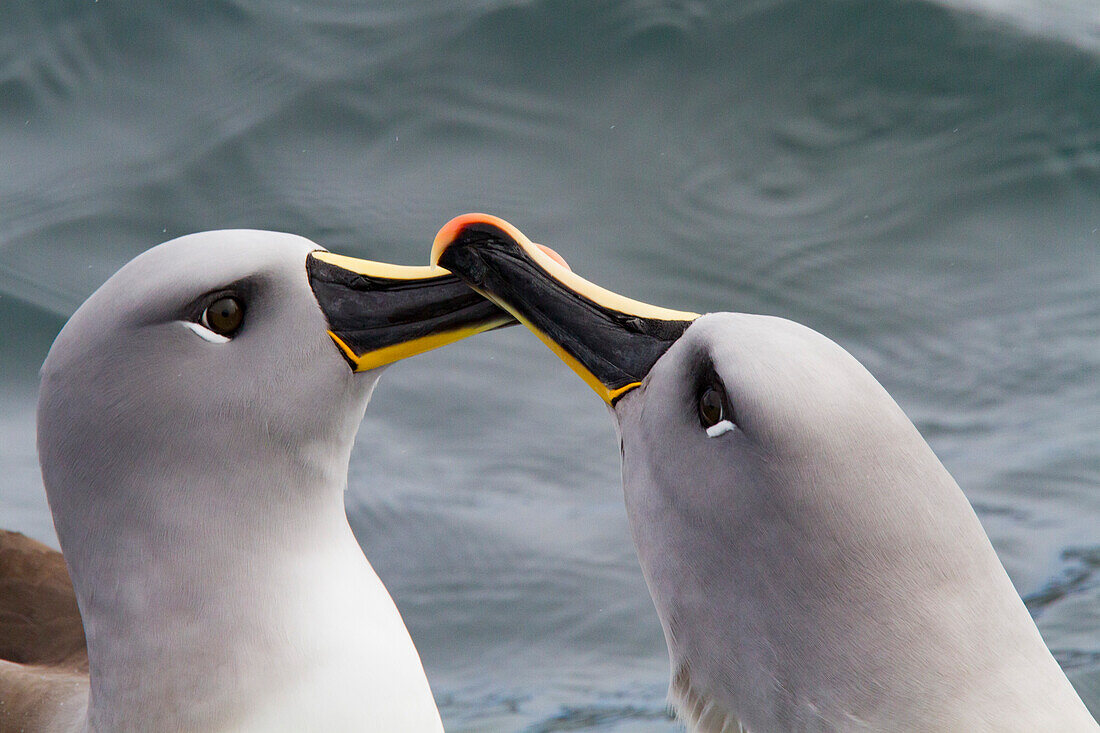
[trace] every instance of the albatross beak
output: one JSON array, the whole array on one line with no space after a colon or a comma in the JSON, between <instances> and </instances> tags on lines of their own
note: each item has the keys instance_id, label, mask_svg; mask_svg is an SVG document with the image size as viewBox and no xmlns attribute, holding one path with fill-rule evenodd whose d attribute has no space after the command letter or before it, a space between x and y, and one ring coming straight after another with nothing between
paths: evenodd
<instances>
[{"instance_id":1,"label":"albatross beak","mask_svg":"<svg viewBox=\"0 0 1100 733\"><path fill-rule=\"evenodd\" d=\"M636 301L596 286L566 268L504 220L484 214L468 214L455 218L441 229L433 245L431 262L458 275L473 289L506 310L536 334L586 382L607 403L613 405L618 398L640 384L647 372L699 314L666 309Z\"/></svg>"},{"instance_id":2,"label":"albatross beak","mask_svg":"<svg viewBox=\"0 0 1100 733\"><path fill-rule=\"evenodd\" d=\"M400 266L342 256L320 250L309 254L306 262L308 278L316 298L329 323L329 335L355 371L366 371L479 333L515 323L510 315L474 292L459 279L442 268Z\"/></svg>"}]
</instances>

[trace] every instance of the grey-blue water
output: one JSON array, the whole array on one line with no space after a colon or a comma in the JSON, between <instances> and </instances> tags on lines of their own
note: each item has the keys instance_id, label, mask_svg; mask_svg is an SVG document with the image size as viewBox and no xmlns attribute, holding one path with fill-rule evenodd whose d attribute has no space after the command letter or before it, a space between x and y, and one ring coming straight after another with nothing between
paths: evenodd
<instances>
[{"instance_id":1,"label":"grey-blue water","mask_svg":"<svg viewBox=\"0 0 1100 733\"><path fill-rule=\"evenodd\" d=\"M245 226L298 232L337 252L404 263L422 263L437 228L457 213L481 210L506 217L535 239L558 248L582 275L633 297L691 311L740 310L793 317L834 338L862 360L898 400L966 491L1049 645L1097 713L1100 701L1100 8L1094 0L805 0L673 1L505 0L131 3L0 0L0 524L55 543L34 453L36 370L66 316L125 260L161 241L196 230ZM668 731L665 646L627 534L612 424L600 400L527 332L509 328L398 364L384 376L363 425L351 467L347 505L353 528L409 623L450 731Z\"/></svg>"}]
</instances>

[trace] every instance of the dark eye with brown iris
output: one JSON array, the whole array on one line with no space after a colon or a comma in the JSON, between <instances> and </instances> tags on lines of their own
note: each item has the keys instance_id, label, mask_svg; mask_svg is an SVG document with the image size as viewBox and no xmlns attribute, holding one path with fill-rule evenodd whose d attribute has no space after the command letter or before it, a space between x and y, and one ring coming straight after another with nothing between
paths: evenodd
<instances>
[{"instance_id":1,"label":"dark eye with brown iris","mask_svg":"<svg viewBox=\"0 0 1100 733\"><path fill-rule=\"evenodd\" d=\"M203 312L201 316L201 325L218 334L225 336L230 336L238 330L243 322L244 308L240 300L232 296L227 296L218 299L209 305Z\"/></svg>"},{"instance_id":2,"label":"dark eye with brown iris","mask_svg":"<svg viewBox=\"0 0 1100 733\"><path fill-rule=\"evenodd\" d=\"M733 415L724 391L720 384L711 382L705 385L699 393L697 406L700 422L704 428L708 428L724 420L733 421Z\"/></svg>"}]
</instances>

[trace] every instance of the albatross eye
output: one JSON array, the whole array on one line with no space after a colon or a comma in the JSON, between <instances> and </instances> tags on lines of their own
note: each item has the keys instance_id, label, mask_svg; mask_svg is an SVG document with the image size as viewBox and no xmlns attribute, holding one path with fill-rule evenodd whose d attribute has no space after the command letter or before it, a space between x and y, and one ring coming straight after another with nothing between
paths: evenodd
<instances>
[{"instance_id":1,"label":"albatross eye","mask_svg":"<svg viewBox=\"0 0 1100 733\"><path fill-rule=\"evenodd\" d=\"M708 428L726 418L723 396L715 386L709 384L701 393L698 400L698 407L700 419L704 428Z\"/></svg>"},{"instance_id":2,"label":"albatross eye","mask_svg":"<svg viewBox=\"0 0 1100 733\"><path fill-rule=\"evenodd\" d=\"M729 431L734 429L734 415L727 396L721 384L716 378L703 385L698 395L697 402L697 407L699 419L702 426L706 430L709 437L717 437Z\"/></svg>"},{"instance_id":3,"label":"albatross eye","mask_svg":"<svg viewBox=\"0 0 1100 733\"><path fill-rule=\"evenodd\" d=\"M244 308L240 300L232 296L225 296L211 303L203 312L200 319L201 325L217 334L228 337L237 331L243 322Z\"/></svg>"}]
</instances>

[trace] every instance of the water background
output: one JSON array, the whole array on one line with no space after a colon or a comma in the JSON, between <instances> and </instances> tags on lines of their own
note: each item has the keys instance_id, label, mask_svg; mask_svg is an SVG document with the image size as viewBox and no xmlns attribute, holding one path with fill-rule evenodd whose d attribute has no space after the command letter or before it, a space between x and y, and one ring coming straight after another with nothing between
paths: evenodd
<instances>
[{"instance_id":1,"label":"water background","mask_svg":"<svg viewBox=\"0 0 1100 733\"><path fill-rule=\"evenodd\" d=\"M587 278L631 296L682 310L764 312L800 320L838 341L864 362L906 410L969 496L1050 647L1098 713L1100 701L1100 8L1094 0L741 0L737 2L506 0L131 3L0 0L0 524L56 544L33 451L36 370L67 315L123 262L160 241L203 229L250 227L293 231L337 252L410 264L424 263L434 232L454 214L482 210L508 218L534 239L554 246ZM664 713L667 663L663 640L627 534L613 427L601 402L530 334L511 328L412 359L388 370L367 413L352 461L347 505L352 526L408 622L450 731L670 731L678 728Z\"/></svg>"}]
</instances>

